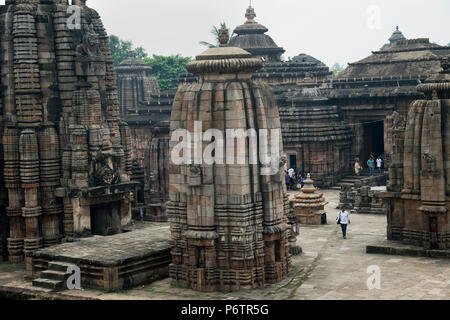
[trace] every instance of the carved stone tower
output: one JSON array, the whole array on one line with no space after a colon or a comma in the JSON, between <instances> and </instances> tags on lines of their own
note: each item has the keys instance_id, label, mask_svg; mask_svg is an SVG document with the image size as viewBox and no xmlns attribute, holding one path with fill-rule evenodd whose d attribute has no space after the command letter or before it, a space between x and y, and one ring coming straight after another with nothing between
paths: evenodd
<instances>
[{"instance_id":1,"label":"carved stone tower","mask_svg":"<svg viewBox=\"0 0 450 320\"><path fill-rule=\"evenodd\" d=\"M186 138L191 132L194 139L186 142L183 152L178 152L179 141L175 139L170 141L170 156L182 155L186 161L176 164L171 159L170 168L170 199L167 208L172 234L172 252L173 262L170 266L170 275L175 283L202 291L232 291L278 282L286 277L291 267L290 243L296 244L290 219L295 216L291 214L283 173L284 163L278 109L272 91L266 84L251 81L251 73L262 67L262 62L241 48L227 47L228 30L222 29L219 36L221 47L210 49L200 55L186 67L189 71L200 76L198 83L187 84L179 88L173 106L171 122L172 137L179 133ZM274 151L270 155L271 164L270 169L259 152L265 149ZM198 161L204 147L205 155L210 154L216 162ZM267 132L271 139L263 139L263 135L251 135L252 131ZM234 133L247 131L247 138L235 139ZM194 161L187 159L192 150ZM198 136L203 134L203 140L197 141ZM243 145L235 145L236 140ZM225 153L228 161L223 161Z\"/></svg>"},{"instance_id":2,"label":"carved stone tower","mask_svg":"<svg viewBox=\"0 0 450 320\"><path fill-rule=\"evenodd\" d=\"M85 1L74 1L75 7L70 8L67 0L42 1L32 0L11 0L1 7L0 22L2 52L0 58L2 89L1 114L2 118L0 134L3 142L4 177L2 185L7 191L7 199L3 199L8 219L7 241L9 260L13 262L21 262L28 251L59 243L63 236L70 237L81 235L118 233L122 225L130 220L130 212L127 197L131 163L126 159L126 124L119 125L119 110L113 65L107 35L97 12L85 6ZM4 230L5 221L2 217L0 230Z\"/></svg>"},{"instance_id":3,"label":"carved stone tower","mask_svg":"<svg viewBox=\"0 0 450 320\"><path fill-rule=\"evenodd\" d=\"M388 218L388 238L414 244L429 249L450 249L449 227L450 187L450 83L449 55L441 63L443 71L427 79L425 83L418 85L417 90L425 94L426 100L416 100L411 105L406 123L397 115L393 116L394 146L404 141L404 148L395 148L393 156L394 167L390 172L392 181L385 196L390 208ZM399 153L404 151L402 163L398 165Z\"/></svg>"}]
</instances>

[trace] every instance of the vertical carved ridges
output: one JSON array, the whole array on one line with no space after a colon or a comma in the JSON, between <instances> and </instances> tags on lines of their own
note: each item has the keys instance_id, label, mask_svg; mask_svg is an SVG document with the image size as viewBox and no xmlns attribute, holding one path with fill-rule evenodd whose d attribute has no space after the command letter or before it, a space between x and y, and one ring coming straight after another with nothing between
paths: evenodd
<instances>
[{"instance_id":1,"label":"vertical carved ridges","mask_svg":"<svg viewBox=\"0 0 450 320\"><path fill-rule=\"evenodd\" d=\"M66 197L63 201L64 217L63 221L64 227L64 232L66 236L70 238L74 236L74 232L73 211L73 206L70 198Z\"/></svg>"},{"instance_id":2,"label":"vertical carved ridges","mask_svg":"<svg viewBox=\"0 0 450 320\"><path fill-rule=\"evenodd\" d=\"M131 132L129 127L127 123L122 121L121 123L120 121L120 127L121 145L123 146L124 156L124 170L131 173L132 171L132 165L133 167L131 156Z\"/></svg>"},{"instance_id":3,"label":"vertical carved ridges","mask_svg":"<svg viewBox=\"0 0 450 320\"><path fill-rule=\"evenodd\" d=\"M38 53L37 34L35 16L36 6L28 2L20 2L14 7L13 28L12 33L13 37L14 57L14 70L17 122L25 126L29 126L40 122L42 118L42 108L40 96L40 81L39 74Z\"/></svg>"},{"instance_id":4,"label":"vertical carved ridges","mask_svg":"<svg viewBox=\"0 0 450 320\"><path fill-rule=\"evenodd\" d=\"M26 129L21 131L21 134L19 143L20 163L21 187L24 189L25 199L24 207L22 209L22 215L25 219L26 235L24 242L24 251L25 253L33 251L42 247L43 243L43 240L41 236L39 223L42 213L42 209L39 203L40 168L39 167L39 150L38 141L36 133L33 129Z\"/></svg>"},{"instance_id":5,"label":"vertical carved ridges","mask_svg":"<svg viewBox=\"0 0 450 320\"><path fill-rule=\"evenodd\" d=\"M59 186L61 173L60 168L61 159L59 145L59 138L57 133L52 123L46 123L39 134L40 160L40 166L41 186Z\"/></svg>"},{"instance_id":6,"label":"vertical carved ridges","mask_svg":"<svg viewBox=\"0 0 450 320\"><path fill-rule=\"evenodd\" d=\"M73 99L73 110L75 117L76 124L88 126L97 125L102 122L102 113L101 98L99 92L88 87L81 87L76 91L74 92Z\"/></svg>"},{"instance_id":7,"label":"vertical carved ridges","mask_svg":"<svg viewBox=\"0 0 450 320\"><path fill-rule=\"evenodd\" d=\"M81 125L74 125L70 126L71 134L71 139L70 143L72 147L71 158L71 183L70 187L77 189L81 188L88 187L89 175L89 153L87 137L88 137L88 132L85 126Z\"/></svg>"},{"instance_id":8,"label":"vertical carved ridges","mask_svg":"<svg viewBox=\"0 0 450 320\"><path fill-rule=\"evenodd\" d=\"M256 287L278 282L286 277L291 267L290 243L295 242L290 231L286 194L282 173L278 171L270 175L264 175L260 155L257 155L257 164L220 164L210 165L206 164L170 163L170 200L167 205L167 213L171 226L172 237L171 241L173 262L168 270L174 282L200 291L213 291L217 290L236 291L245 286ZM179 87L172 109L171 130L185 129L193 133L194 121L204 120L215 125L215 129L225 132L229 129L270 129L269 136L280 130L278 110L273 93L268 86L251 81L250 73L260 67L261 63L246 52L235 48L206 52L188 65L188 69L201 75L200 82ZM179 142L170 141L169 155ZM275 156L279 157L283 152L281 143ZM272 142L267 145L269 151ZM275 163L278 169L279 161Z\"/></svg>"},{"instance_id":9,"label":"vertical carved ridges","mask_svg":"<svg viewBox=\"0 0 450 320\"><path fill-rule=\"evenodd\" d=\"M20 184L20 155L19 151L20 129L7 127L4 132L3 138L4 162L4 172L5 188L18 188Z\"/></svg>"},{"instance_id":10,"label":"vertical carved ridges","mask_svg":"<svg viewBox=\"0 0 450 320\"><path fill-rule=\"evenodd\" d=\"M169 159L169 136L162 136L157 134L151 138L148 144L143 161L145 169L144 186L144 195L147 208L146 218L153 221L167 221L166 204L169 198L169 162L166 160Z\"/></svg>"},{"instance_id":11,"label":"vertical carved ridges","mask_svg":"<svg viewBox=\"0 0 450 320\"><path fill-rule=\"evenodd\" d=\"M40 177L39 155L39 151L37 138L35 130L30 129L26 129L21 132L19 143L20 161L20 172L21 182L22 188L26 189L39 187Z\"/></svg>"},{"instance_id":12,"label":"vertical carved ridges","mask_svg":"<svg viewBox=\"0 0 450 320\"><path fill-rule=\"evenodd\" d=\"M394 111L394 113L388 117L387 116L386 125L388 129L388 141L391 148L390 152L387 156L389 159L389 183L387 187L389 191L400 192L404 185L404 158L405 136L406 122L403 116L401 116L398 112Z\"/></svg>"},{"instance_id":13,"label":"vertical carved ridges","mask_svg":"<svg viewBox=\"0 0 450 320\"><path fill-rule=\"evenodd\" d=\"M45 123L39 135L40 157L41 181L41 199L43 215L42 217L43 243L45 247L51 246L59 243L61 236L60 232L59 221L63 211L60 199L56 198L55 193L55 188L61 184L59 180L61 175L60 164L61 163L59 145L59 139L55 129L53 123Z\"/></svg>"}]
</instances>

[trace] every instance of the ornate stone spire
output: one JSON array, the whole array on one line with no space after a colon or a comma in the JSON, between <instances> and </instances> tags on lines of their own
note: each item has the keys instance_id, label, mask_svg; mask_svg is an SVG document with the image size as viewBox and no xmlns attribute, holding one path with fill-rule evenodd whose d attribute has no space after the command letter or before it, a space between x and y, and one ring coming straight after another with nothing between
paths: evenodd
<instances>
[{"instance_id":1,"label":"ornate stone spire","mask_svg":"<svg viewBox=\"0 0 450 320\"><path fill-rule=\"evenodd\" d=\"M280 140L280 150L271 154L271 175L266 174L268 168L257 154L262 142L257 146L253 138L235 149L227 144L227 160L231 149L243 151L243 159L238 153L239 163L231 164L222 162L224 142L234 130L252 132L264 128L272 134L280 131L279 113L272 90L265 84L252 81L250 74L262 66L262 62L241 48L227 47L228 37L226 28L220 31L221 47L209 49L187 65L188 72L200 75L200 82L179 87L173 103L171 122L172 133L183 131L190 133L197 128L201 134L211 134L211 129L226 134L209 137L215 143L213 163L198 156L203 144L196 141L186 142L186 149L194 152L183 150L184 161L177 163L170 161L170 200L167 206L167 213L171 224L172 240L172 263L170 267L170 276L177 284L203 291L235 291L245 287L260 287L268 283L275 283L285 279L291 267L290 245L296 243L295 231L289 219L291 213L282 170L284 163L279 162L283 153ZM170 140L170 157L176 155L178 142ZM273 150L273 141L266 150ZM252 152L256 161L251 165Z\"/></svg>"},{"instance_id":2,"label":"ornate stone spire","mask_svg":"<svg viewBox=\"0 0 450 320\"><path fill-rule=\"evenodd\" d=\"M402 33L399 29L399 26L396 26L396 30L389 39L391 45L395 43L400 40L406 40L406 39Z\"/></svg>"},{"instance_id":3,"label":"ornate stone spire","mask_svg":"<svg viewBox=\"0 0 450 320\"><path fill-rule=\"evenodd\" d=\"M254 9L251 5L247 8L245 16L247 19L247 24L250 23L257 23L253 20L256 18L256 14Z\"/></svg>"}]
</instances>

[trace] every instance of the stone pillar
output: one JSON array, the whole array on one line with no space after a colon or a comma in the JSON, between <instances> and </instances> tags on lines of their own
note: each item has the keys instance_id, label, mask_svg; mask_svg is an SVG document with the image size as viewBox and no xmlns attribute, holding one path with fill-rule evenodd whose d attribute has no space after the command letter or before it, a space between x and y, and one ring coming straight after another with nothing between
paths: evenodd
<instances>
[{"instance_id":1,"label":"stone pillar","mask_svg":"<svg viewBox=\"0 0 450 320\"><path fill-rule=\"evenodd\" d=\"M8 191L8 206L6 210L6 213L9 218L9 234L8 243L9 259L11 263L17 263L23 261L24 229L22 214L22 209L24 201L23 192L20 188L20 158L19 147L20 131L16 128L6 127L3 138L4 154L5 166L4 170L5 180L5 186Z\"/></svg>"},{"instance_id":2,"label":"stone pillar","mask_svg":"<svg viewBox=\"0 0 450 320\"><path fill-rule=\"evenodd\" d=\"M55 196L55 190L60 184L60 160L59 138L53 124L49 122L42 125L42 130L39 134L40 159L41 192L43 213L42 222L42 226L44 242L44 246L50 246L59 243L61 238L60 221L63 212L61 200Z\"/></svg>"},{"instance_id":3,"label":"stone pillar","mask_svg":"<svg viewBox=\"0 0 450 320\"><path fill-rule=\"evenodd\" d=\"M42 238L39 223L40 218L42 214L42 209L39 203L39 183L40 179L39 164L39 151L37 138L35 130L27 129L21 132L19 145L20 157L20 166L21 186L24 191L25 201L22 213L25 220L26 230L26 236L24 244L24 251L29 252L41 248L43 239Z\"/></svg>"}]
</instances>

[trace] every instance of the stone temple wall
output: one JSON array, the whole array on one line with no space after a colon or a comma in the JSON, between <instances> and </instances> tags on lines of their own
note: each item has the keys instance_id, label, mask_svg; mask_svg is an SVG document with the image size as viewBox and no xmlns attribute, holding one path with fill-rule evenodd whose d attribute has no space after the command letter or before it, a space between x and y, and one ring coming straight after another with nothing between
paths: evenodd
<instances>
[{"instance_id":1,"label":"stone temple wall","mask_svg":"<svg viewBox=\"0 0 450 320\"><path fill-rule=\"evenodd\" d=\"M0 61L2 89L1 111L2 117L0 136L3 142L4 175L2 186L7 192L2 191L3 198L0 204L5 206L8 219L7 245L10 262L21 262L24 258L24 254L44 246L49 246L59 243L62 237L69 237L94 234L108 234L120 232L120 227L130 221L129 196L130 185L129 176L131 166L127 124L120 121L114 69L109 49L109 40L98 13L85 6L85 1L74 1L81 13L79 28L69 29L68 1L10 0L0 7L0 31L1 49ZM1 230L5 229L5 216L1 214ZM4 248L5 231L0 241L0 247Z\"/></svg>"},{"instance_id":2,"label":"stone temple wall","mask_svg":"<svg viewBox=\"0 0 450 320\"><path fill-rule=\"evenodd\" d=\"M406 121L398 115L393 115L393 127L392 142L393 147L392 160L393 164L390 170L391 180L387 191L383 196L388 206L388 239L401 241L414 244L429 249L448 249L450 245L450 223L449 219L450 197L450 84L449 57L442 60L443 71L430 77L422 84L418 85L417 90L425 94L426 98L414 101L411 105Z\"/></svg>"}]
</instances>

